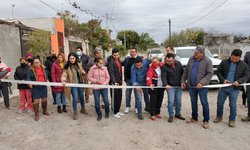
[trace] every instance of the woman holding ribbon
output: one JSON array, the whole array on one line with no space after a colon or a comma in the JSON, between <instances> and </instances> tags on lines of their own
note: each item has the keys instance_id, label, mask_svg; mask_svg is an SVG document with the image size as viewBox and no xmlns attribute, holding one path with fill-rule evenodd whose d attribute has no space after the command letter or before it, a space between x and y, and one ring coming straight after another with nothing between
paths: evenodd
<instances>
[{"instance_id":1,"label":"woman holding ribbon","mask_svg":"<svg viewBox=\"0 0 250 150\"><path fill-rule=\"evenodd\" d=\"M43 85L34 85L30 84L31 92L33 100L33 108L35 115L34 120L37 121L39 120L39 99L41 99L42 103L43 115L49 116L50 115L47 111L47 86ZM45 68L41 63L40 57L38 56L34 57L34 58L32 63L27 74L27 81L46 82L47 82L47 74Z\"/></svg>"}]
</instances>

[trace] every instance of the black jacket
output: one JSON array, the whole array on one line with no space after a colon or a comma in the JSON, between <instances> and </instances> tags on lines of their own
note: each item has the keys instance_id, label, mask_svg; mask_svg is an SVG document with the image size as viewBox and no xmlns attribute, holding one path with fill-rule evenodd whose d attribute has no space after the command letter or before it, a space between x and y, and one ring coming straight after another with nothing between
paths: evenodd
<instances>
[{"instance_id":1,"label":"black jacket","mask_svg":"<svg viewBox=\"0 0 250 150\"><path fill-rule=\"evenodd\" d=\"M26 80L27 78L27 73L29 69L29 66L27 65L24 67L18 66L16 69L16 70L14 74L14 79L17 80ZM18 84L17 87L19 89L29 89L29 88L27 84Z\"/></svg>"},{"instance_id":2,"label":"black jacket","mask_svg":"<svg viewBox=\"0 0 250 150\"><path fill-rule=\"evenodd\" d=\"M88 66L87 65L89 60L89 56L88 56L84 54L83 54L80 59L81 63L82 61L82 66L85 72L87 73L89 70Z\"/></svg>"},{"instance_id":3,"label":"black jacket","mask_svg":"<svg viewBox=\"0 0 250 150\"><path fill-rule=\"evenodd\" d=\"M249 73L247 64L243 61L240 60L237 64L235 76L235 81L238 81L239 84L245 83L248 79ZM221 83L224 83L224 80L226 80L229 70L231 61L230 62L230 58L228 59L226 59L222 61L218 67L217 71L217 75Z\"/></svg>"},{"instance_id":4,"label":"black jacket","mask_svg":"<svg viewBox=\"0 0 250 150\"><path fill-rule=\"evenodd\" d=\"M48 75L48 79L51 83L52 81L51 72L51 68L56 59L56 57L54 58L50 56L48 57L47 58L45 62L46 70Z\"/></svg>"},{"instance_id":5,"label":"black jacket","mask_svg":"<svg viewBox=\"0 0 250 150\"><path fill-rule=\"evenodd\" d=\"M122 85L122 69L120 74L120 72L119 72L117 64L116 64L114 59L113 56L109 56L107 59L108 63L107 62L107 67L109 72L110 78L110 84L119 83L117 84ZM119 61L122 68L122 65L120 61L119 59Z\"/></svg>"},{"instance_id":6,"label":"black jacket","mask_svg":"<svg viewBox=\"0 0 250 150\"><path fill-rule=\"evenodd\" d=\"M161 71L161 75L162 81L164 86L168 85L173 86L181 86L181 78L184 70L183 67L179 61L175 61L175 68L172 67L166 64L162 67Z\"/></svg>"},{"instance_id":7,"label":"black jacket","mask_svg":"<svg viewBox=\"0 0 250 150\"><path fill-rule=\"evenodd\" d=\"M132 65L129 67L128 68L128 64L131 57L126 57L123 63L122 64L124 67L124 80L126 83L128 78L129 80L131 78L131 68L134 63L135 63L135 59L134 58L132 63L131 61ZM140 57L142 56L138 56L136 57ZM128 70L129 68L130 70Z\"/></svg>"},{"instance_id":8,"label":"black jacket","mask_svg":"<svg viewBox=\"0 0 250 150\"><path fill-rule=\"evenodd\" d=\"M244 62L246 62L248 66L249 71L249 75L250 77L250 52L247 52L244 57ZM250 78L249 76L248 81L246 82L250 83Z\"/></svg>"}]
</instances>

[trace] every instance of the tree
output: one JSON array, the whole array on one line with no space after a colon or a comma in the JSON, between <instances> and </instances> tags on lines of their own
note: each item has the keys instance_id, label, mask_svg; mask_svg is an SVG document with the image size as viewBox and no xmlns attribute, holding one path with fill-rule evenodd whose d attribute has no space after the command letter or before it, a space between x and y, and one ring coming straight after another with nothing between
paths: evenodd
<instances>
[{"instance_id":1,"label":"tree","mask_svg":"<svg viewBox=\"0 0 250 150\"><path fill-rule=\"evenodd\" d=\"M27 36L27 43L30 47L29 52L33 53L34 55L38 55L40 56L42 60L49 54L50 50L50 33L46 31L42 30L35 30L31 32L32 33Z\"/></svg>"},{"instance_id":2,"label":"tree","mask_svg":"<svg viewBox=\"0 0 250 150\"><path fill-rule=\"evenodd\" d=\"M155 42L153 38L151 37L150 36L148 33L142 33L139 38L138 50L141 51L147 51L147 49L151 46L155 44Z\"/></svg>"},{"instance_id":3,"label":"tree","mask_svg":"<svg viewBox=\"0 0 250 150\"><path fill-rule=\"evenodd\" d=\"M101 46L104 50L108 50L110 45L112 42L109 35L106 30L101 28L101 20L95 19L90 20L86 23L79 23L75 15L74 15L69 11L65 10L62 14L59 15L64 19L65 29L65 35L66 37L71 35L72 36L80 37L80 38L88 40L91 47L93 49L98 46Z\"/></svg>"},{"instance_id":4,"label":"tree","mask_svg":"<svg viewBox=\"0 0 250 150\"><path fill-rule=\"evenodd\" d=\"M126 30L118 32L117 36L117 40L118 38L121 42L122 41L123 44L126 49L128 49L132 47L137 46L139 44L139 40L140 38L137 32L132 30Z\"/></svg>"},{"instance_id":5,"label":"tree","mask_svg":"<svg viewBox=\"0 0 250 150\"><path fill-rule=\"evenodd\" d=\"M205 33L203 29L199 28L189 28L185 30L183 30L179 33L173 33L171 39L171 45L169 46L179 46L196 45L203 45L204 37ZM168 46L169 40L167 37L164 42L164 45L167 46Z\"/></svg>"}]
</instances>

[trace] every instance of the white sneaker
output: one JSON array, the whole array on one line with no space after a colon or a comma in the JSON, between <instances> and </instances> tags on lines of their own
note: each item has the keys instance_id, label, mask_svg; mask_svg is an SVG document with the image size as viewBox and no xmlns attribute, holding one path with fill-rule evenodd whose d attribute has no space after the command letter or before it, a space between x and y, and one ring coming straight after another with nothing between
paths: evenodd
<instances>
[{"instance_id":1,"label":"white sneaker","mask_svg":"<svg viewBox=\"0 0 250 150\"><path fill-rule=\"evenodd\" d=\"M118 113L112 116L116 117L114 118L120 119L121 118L119 114Z\"/></svg>"},{"instance_id":2,"label":"white sneaker","mask_svg":"<svg viewBox=\"0 0 250 150\"><path fill-rule=\"evenodd\" d=\"M138 113L138 111L136 107L135 111L137 115Z\"/></svg>"},{"instance_id":3,"label":"white sneaker","mask_svg":"<svg viewBox=\"0 0 250 150\"><path fill-rule=\"evenodd\" d=\"M125 114L126 112L126 114L130 112L130 107L126 107L125 111L124 112Z\"/></svg>"},{"instance_id":4,"label":"white sneaker","mask_svg":"<svg viewBox=\"0 0 250 150\"><path fill-rule=\"evenodd\" d=\"M121 116L124 116L124 114L120 112L116 113Z\"/></svg>"},{"instance_id":5,"label":"white sneaker","mask_svg":"<svg viewBox=\"0 0 250 150\"><path fill-rule=\"evenodd\" d=\"M28 110L27 113L32 113L34 111L32 110Z\"/></svg>"},{"instance_id":6,"label":"white sneaker","mask_svg":"<svg viewBox=\"0 0 250 150\"><path fill-rule=\"evenodd\" d=\"M20 114L24 113L26 111L24 110L18 110L17 113Z\"/></svg>"}]
</instances>

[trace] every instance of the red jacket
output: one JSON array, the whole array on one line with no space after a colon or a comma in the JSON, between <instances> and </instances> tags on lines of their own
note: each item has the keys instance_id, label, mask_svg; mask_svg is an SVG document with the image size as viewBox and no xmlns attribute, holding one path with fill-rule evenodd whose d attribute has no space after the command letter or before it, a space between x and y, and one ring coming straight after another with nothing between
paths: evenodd
<instances>
[{"instance_id":1,"label":"red jacket","mask_svg":"<svg viewBox=\"0 0 250 150\"><path fill-rule=\"evenodd\" d=\"M59 65L58 61L56 60L53 64L51 68L51 72L52 82L57 82L61 83L61 77L63 72L63 68ZM57 93L59 93L64 92L64 88L63 86L60 86L56 87L52 87L52 92Z\"/></svg>"},{"instance_id":2,"label":"red jacket","mask_svg":"<svg viewBox=\"0 0 250 150\"><path fill-rule=\"evenodd\" d=\"M156 80L158 77L158 75L155 71L156 68L153 67L153 65L150 65L150 67L148 69L146 80L146 85L149 86L153 84L152 80L155 78ZM159 63L160 67L161 68L162 68L164 64L165 63L161 62Z\"/></svg>"}]
</instances>

